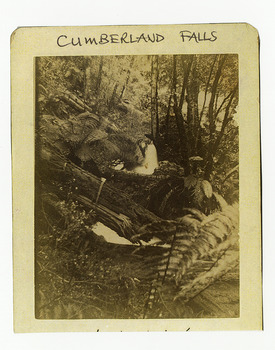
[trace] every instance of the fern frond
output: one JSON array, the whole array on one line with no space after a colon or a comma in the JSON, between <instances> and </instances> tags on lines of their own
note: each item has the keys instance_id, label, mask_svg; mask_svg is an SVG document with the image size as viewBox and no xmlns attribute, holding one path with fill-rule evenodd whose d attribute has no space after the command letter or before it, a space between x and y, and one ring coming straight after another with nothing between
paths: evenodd
<instances>
[{"instance_id":1,"label":"fern frond","mask_svg":"<svg viewBox=\"0 0 275 350\"><path fill-rule=\"evenodd\" d=\"M179 268L176 279L176 282L179 283L182 277L185 273L187 269L199 259L203 259L205 256L210 255L212 250L218 247L218 245L227 240L237 227L238 223L238 209L227 205L227 206L222 213L215 213L208 216L200 225L197 235L194 235L195 239L193 243L189 248L189 254L186 254L183 260L179 263ZM228 217L231 225L229 227L228 222L224 224L224 217Z\"/></svg>"},{"instance_id":2,"label":"fern frond","mask_svg":"<svg viewBox=\"0 0 275 350\"><path fill-rule=\"evenodd\" d=\"M177 221L181 224L187 226L185 227L191 229L195 232L198 231L200 225L201 225L200 221L193 217L193 216L189 214L177 219Z\"/></svg>"},{"instance_id":3,"label":"fern frond","mask_svg":"<svg viewBox=\"0 0 275 350\"><path fill-rule=\"evenodd\" d=\"M95 129L97 130L94 130L86 137L85 142L86 144L90 144L91 143L100 140L105 139L109 136L108 135L105 131L100 129Z\"/></svg>"},{"instance_id":4,"label":"fern frond","mask_svg":"<svg viewBox=\"0 0 275 350\"><path fill-rule=\"evenodd\" d=\"M162 242L169 242L174 233L177 231L177 224L175 221L171 220L163 220L159 221L156 221L152 223L143 226L139 229L138 234L134 237L137 238L146 239L144 238L150 239L154 237L156 237L162 240Z\"/></svg>"},{"instance_id":5,"label":"fern frond","mask_svg":"<svg viewBox=\"0 0 275 350\"><path fill-rule=\"evenodd\" d=\"M239 260L239 256L238 252L234 251L227 251L213 266L210 270L200 275L188 284L180 287L180 290L174 299L182 298L183 301L186 302L197 295L197 294L201 292L214 282L220 278L229 271L233 269L237 265Z\"/></svg>"},{"instance_id":6,"label":"fern frond","mask_svg":"<svg viewBox=\"0 0 275 350\"><path fill-rule=\"evenodd\" d=\"M207 216L199 210L194 208L183 208L182 211L184 212L186 211L192 214L193 214L193 216L197 219L201 221L203 221Z\"/></svg>"}]
</instances>

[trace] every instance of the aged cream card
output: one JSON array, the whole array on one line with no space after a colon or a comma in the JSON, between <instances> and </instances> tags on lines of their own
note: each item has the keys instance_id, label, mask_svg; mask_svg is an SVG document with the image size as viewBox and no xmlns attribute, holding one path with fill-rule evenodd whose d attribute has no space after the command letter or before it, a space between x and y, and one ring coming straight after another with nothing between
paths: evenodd
<instances>
[{"instance_id":1,"label":"aged cream card","mask_svg":"<svg viewBox=\"0 0 275 350\"><path fill-rule=\"evenodd\" d=\"M191 25L19 28L11 36L13 204L14 302L14 328L16 332L111 331L260 330L262 326L260 175L258 32L248 24L203 24Z\"/></svg>"}]
</instances>

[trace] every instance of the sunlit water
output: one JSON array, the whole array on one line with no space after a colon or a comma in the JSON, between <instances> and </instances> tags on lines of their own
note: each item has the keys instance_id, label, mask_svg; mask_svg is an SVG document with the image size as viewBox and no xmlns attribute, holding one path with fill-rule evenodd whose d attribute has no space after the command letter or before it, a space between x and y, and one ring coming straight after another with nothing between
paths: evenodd
<instances>
[{"instance_id":1,"label":"sunlit water","mask_svg":"<svg viewBox=\"0 0 275 350\"><path fill-rule=\"evenodd\" d=\"M147 147L145 154L144 160L142 164L134 169L133 172L140 174L150 175L153 174L155 169L159 167L157 152L156 148L152 142ZM102 222L97 222L93 227L93 232L99 236L102 236L107 242L117 244L128 245L132 245L134 244L124 238L119 236L115 231L106 226ZM149 243L143 242L141 243L145 245L152 244L159 240L153 239ZM124 164L119 164L114 168L117 170L121 170Z\"/></svg>"},{"instance_id":2,"label":"sunlit water","mask_svg":"<svg viewBox=\"0 0 275 350\"><path fill-rule=\"evenodd\" d=\"M93 227L93 232L99 236L103 237L106 241L106 242L115 244L128 245L134 245L139 246L139 243L135 244L122 237L121 237L113 230L106 226L102 223L101 222L97 222ZM142 245L154 245L160 240L156 238L153 238L148 242L141 241ZM168 245L163 243L162 247L171 247Z\"/></svg>"},{"instance_id":3,"label":"sunlit water","mask_svg":"<svg viewBox=\"0 0 275 350\"><path fill-rule=\"evenodd\" d=\"M132 243L126 239L122 237L121 237L113 230L106 226L102 223L101 222L97 222L92 228L93 232L99 236L105 237L104 238L105 240L110 243L120 244L127 245L132 245Z\"/></svg>"},{"instance_id":4,"label":"sunlit water","mask_svg":"<svg viewBox=\"0 0 275 350\"><path fill-rule=\"evenodd\" d=\"M134 171L135 173L142 174L150 175L153 174L155 169L158 168L158 159L157 152L156 148L153 143L152 143L148 145L146 150L145 153L145 157L142 165L135 168Z\"/></svg>"}]
</instances>

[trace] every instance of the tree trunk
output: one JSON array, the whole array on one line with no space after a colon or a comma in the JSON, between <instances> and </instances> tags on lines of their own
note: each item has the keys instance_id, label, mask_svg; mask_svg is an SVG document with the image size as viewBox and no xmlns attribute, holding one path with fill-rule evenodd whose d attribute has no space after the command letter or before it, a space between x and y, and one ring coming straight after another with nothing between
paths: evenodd
<instances>
[{"instance_id":1,"label":"tree trunk","mask_svg":"<svg viewBox=\"0 0 275 350\"><path fill-rule=\"evenodd\" d=\"M131 72L131 70L133 66L134 60L134 56L132 56L131 59L129 66L129 68L127 72L125 83L122 88L119 98L121 101L123 98L123 96L127 88L128 83L130 78Z\"/></svg>"},{"instance_id":2,"label":"tree trunk","mask_svg":"<svg viewBox=\"0 0 275 350\"><path fill-rule=\"evenodd\" d=\"M125 237L130 240L136 234L143 225L157 221L161 221L161 219L151 212L136 203L125 193L111 186L99 178L86 171L72 163L65 158L54 151L53 147L44 143L42 152L40 156L41 160L36 168L37 174L37 178L42 180L47 189L51 189L51 192L56 192L57 190L53 183L59 183L71 185L72 196L84 205L89 210L93 209L97 214L99 218L98 220L117 232L121 236Z\"/></svg>"},{"instance_id":3,"label":"tree trunk","mask_svg":"<svg viewBox=\"0 0 275 350\"><path fill-rule=\"evenodd\" d=\"M168 105L166 114L165 125L165 142L168 143L169 137L169 129L170 113L172 97L172 91L169 97Z\"/></svg>"},{"instance_id":4,"label":"tree trunk","mask_svg":"<svg viewBox=\"0 0 275 350\"><path fill-rule=\"evenodd\" d=\"M221 75L222 69L226 59L226 58L225 54L224 56L221 56L219 61L217 70L214 81L212 87L211 96L209 104L208 115L209 120L210 138L211 140L211 136L213 136L215 129L214 107L214 104L216 96L218 85Z\"/></svg>"},{"instance_id":5,"label":"tree trunk","mask_svg":"<svg viewBox=\"0 0 275 350\"><path fill-rule=\"evenodd\" d=\"M221 129L218 134L215 140L212 140L212 143L210 149L209 147L209 152L207 162L206 164L204 178L208 180L209 180L211 173L213 169L213 159L216 154L217 151L225 131L225 129L230 120L230 108L236 92L237 90L237 85L230 94L229 93L230 98L225 110L225 113L222 124Z\"/></svg>"},{"instance_id":6,"label":"tree trunk","mask_svg":"<svg viewBox=\"0 0 275 350\"><path fill-rule=\"evenodd\" d=\"M98 95L99 93L101 82L102 76L103 60L103 56L100 56L99 68L98 73L95 89L95 94Z\"/></svg>"},{"instance_id":7,"label":"tree trunk","mask_svg":"<svg viewBox=\"0 0 275 350\"><path fill-rule=\"evenodd\" d=\"M184 124L184 122L181 110L179 108L179 104L177 100L176 90L177 82L177 62L176 55L174 55L173 58L173 90L174 108L176 119L177 126L179 137L180 144L180 148L182 160L182 166L184 167L185 175L187 177L190 173L189 152L189 148L187 138L187 133Z\"/></svg>"},{"instance_id":8,"label":"tree trunk","mask_svg":"<svg viewBox=\"0 0 275 350\"><path fill-rule=\"evenodd\" d=\"M151 132L153 140L156 146L158 145L159 139L159 125L158 104L158 83L159 69L158 56L156 55L157 56L152 56L151 73Z\"/></svg>"},{"instance_id":9,"label":"tree trunk","mask_svg":"<svg viewBox=\"0 0 275 350\"><path fill-rule=\"evenodd\" d=\"M77 110L77 111L82 112L89 111L87 112L93 113L93 109L84 102L79 98L77 97L72 93L67 90L65 91L63 91L59 90L61 91L56 91L56 95L62 100L69 105Z\"/></svg>"},{"instance_id":10,"label":"tree trunk","mask_svg":"<svg viewBox=\"0 0 275 350\"><path fill-rule=\"evenodd\" d=\"M199 126L196 133L195 145L195 149L196 149L198 154L201 154L201 131L202 133L201 123L203 116L205 108L207 96L211 78L217 58L217 54L216 56L215 54L213 62L211 66L207 82L205 87L204 98L203 106L202 106L199 117Z\"/></svg>"},{"instance_id":11,"label":"tree trunk","mask_svg":"<svg viewBox=\"0 0 275 350\"><path fill-rule=\"evenodd\" d=\"M209 144L207 152L207 156L205 170L205 176L204 174L205 179L209 180L212 171L213 165L213 149L215 141L216 122L216 116L214 112L214 105L216 97L219 82L224 64L226 59L226 55L221 55L219 59L218 66L212 87L211 91L211 95L209 105L208 111L209 129Z\"/></svg>"},{"instance_id":12,"label":"tree trunk","mask_svg":"<svg viewBox=\"0 0 275 350\"><path fill-rule=\"evenodd\" d=\"M90 97L91 99L92 89L92 77L91 62L89 57L86 57L84 67L85 65L85 78L84 95L84 102L88 102L89 104Z\"/></svg>"},{"instance_id":13,"label":"tree trunk","mask_svg":"<svg viewBox=\"0 0 275 350\"><path fill-rule=\"evenodd\" d=\"M197 75L196 66L196 60L194 60L193 68L192 73L191 80L187 86L187 121L188 139L190 143L191 156L197 156L196 141L196 136L195 136L197 131L200 126L198 108L199 83Z\"/></svg>"},{"instance_id":14,"label":"tree trunk","mask_svg":"<svg viewBox=\"0 0 275 350\"><path fill-rule=\"evenodd\" d=\"M188 80L190 73L192 65L194 59L194 55L191 55L191 56L187 64L187 68L185 65L185 62L182 57L182 63L184 72L184 76L183 81L181 94L179 103L179 107L180 111L182 111L183 103L184 103L185 93L187 89L188 84Z\"/></svg>"},{"instance_id":15,"label":"tree trunk","mask_svg":"<svg viewBox=\"0 0 275 350\"><path fill-rule=\"evenodd\" d=\"M108 106L110 110L114 105L116 100L116 94L118 86L118 85L119 84L115 83L112 94L109 101Z\"/></svg>"}]
</instances>

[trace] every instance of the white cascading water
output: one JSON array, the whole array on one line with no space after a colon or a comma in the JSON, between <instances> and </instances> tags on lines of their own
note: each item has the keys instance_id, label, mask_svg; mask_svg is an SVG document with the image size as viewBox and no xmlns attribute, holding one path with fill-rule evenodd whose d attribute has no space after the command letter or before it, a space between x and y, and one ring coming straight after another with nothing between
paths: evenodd
<instances>
[{"instance_id":1,"label":"white cascading water","mask_svg":"<svg viewBox=\"0 0 275 350\"><path fill-rule=\"evenodd\" d=\"M158 160L157 151L155 146L152 141L147 147L146 151L145 152L145 157L143 162L142 165L137 167L133 170L135 173L142 174L150 175L153 174L155 169L158 168Z\"/></svg>"},{"instance_id":2,"label":"white cascading water","mask_svg":"<svg viewBox=\"0 0 275 350\"><path fill-rule=\"evenodd\" d=\"M128 240L124 238L119 236L116 232L108 227L102 223L101 222L97 222L93 227L93 232L99 236L102 236L107 242L111 243L127 245L132 245L132 243L128 241Z\"/></svg>"},{"instance_id":3,"label":"white cascading water","mask_svg":"<svg viewBox=\"0 0 275 350\"><path fill-rule=\"evenodd\" d=\"M132 245L139 246L139 244L137 243L132 243L126 239L122 237L119 236L116 232L100 222L97 222L92 228L94 233L99 236L105 239L106 242L115 244L128 245ZM153 238L148 242L141 241L144 246L157 244L159 247L159 242L161 241L157 238ZM163 247L169 248L171 246L168 244L161 244L162 248Z\"/></svg>"},{"instance_id":4,"label":"white cascading water","mask_svg":"<svg viewBox=\"0 0 275 350\"><path fill-rule=\"evenodd\" d=\"M145 156L142 164L134 169L133 172L140 174L151 175L154 171L159 166L158 161L157 151L155 146L152 141L147 147L145 152ZM93 227L93 231L99 236L104 237L107 242L111 243L127 245L131 245L133 244L124 238L119 236L115 231L106 226L102 222L97 222ZM148 243L143 242L145 245L154 243L154 239ZM121 169L116 169L119 170Z\"/></svg>"}]
</instances>

